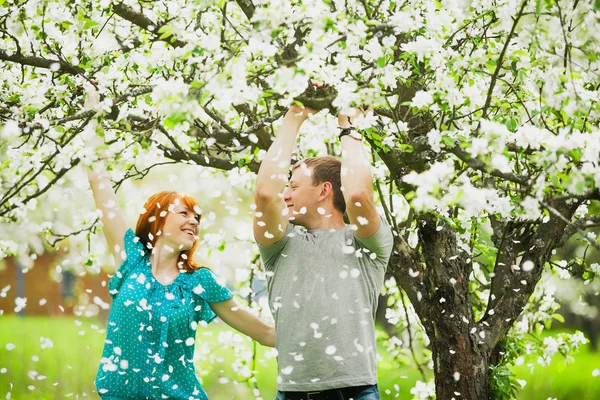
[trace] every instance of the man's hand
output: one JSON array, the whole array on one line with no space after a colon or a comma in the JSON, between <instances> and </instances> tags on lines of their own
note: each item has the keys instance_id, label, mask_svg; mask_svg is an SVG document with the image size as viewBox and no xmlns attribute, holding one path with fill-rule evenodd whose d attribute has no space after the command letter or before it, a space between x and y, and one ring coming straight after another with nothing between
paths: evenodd
<instances>
[{"instance_id":1,"label":"man's hand","mask_svg":"<svg viewBox=\"0 0 600 400\"><path fill-rule=\"evenodd\" d=\"M309 118L309 116L318 113L318 111L314 109L307 107L302 107L294 103L289 109L285 117L286 118L297 119L302 122Z\"/></svg>"},{"instance_id":2,"label":"man's hand","mask_svg":"<svg viewBox=\"0 0 600 400\"><path fill-rule=\"evenodd\" d=\"M357 119L364 118L371 115L374 109L370 106L365 110L361 110L363 109L358 108L353 116L349 120L348 116L340 112L338 115L338 121L339 127L343 129L352 126L352 121L356 121Z\"/></svg>"},{"instance_id":3,"label":"man's hand","mask_svg":"<svg viewBox=\"0 0 600 400\"><path fill-rule=\"evenodd\" d=\"M286 117L296 118L302 121L306 120L309 116L318 113L318 110L305 106L303 107L297 104L292 104L289 109L288 114L287 112ZM317 88L322 88L324 85L324 83L316 80L311 80L312 85Z\"/></svg>"}]
</instances>

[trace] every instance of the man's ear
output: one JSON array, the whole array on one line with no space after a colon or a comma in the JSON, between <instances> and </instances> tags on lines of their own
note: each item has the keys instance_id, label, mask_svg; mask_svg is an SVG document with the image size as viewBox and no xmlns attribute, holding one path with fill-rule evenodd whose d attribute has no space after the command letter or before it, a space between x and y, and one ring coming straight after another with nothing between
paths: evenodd
<instances>
[{"instance_id":1,"label":"man's ear","mask_svg":"<svg viewBox=\"0 0 600 400\"><path fill-rule=\"evenodd\" d=\"M324 182L321 190L319 194L318 200L321 201L322 201L328 197L332 193L333 189L332 184L329 182Z\"/></svg>"}]
</instances>

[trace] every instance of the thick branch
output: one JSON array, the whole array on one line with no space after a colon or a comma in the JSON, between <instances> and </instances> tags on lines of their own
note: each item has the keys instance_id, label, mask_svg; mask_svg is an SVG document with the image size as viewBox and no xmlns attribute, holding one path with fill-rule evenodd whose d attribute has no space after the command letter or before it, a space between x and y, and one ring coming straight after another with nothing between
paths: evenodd
<instances>
[{"instance_id":1,"label":"thick branch","mask_svg":"<svg viewBox=\"0 0 600 400\"><path fill-rule=\"evenodd\" d=\"M60 60L52 60L30 55L26 55L15 52L11 52L1 49L0 50L0 60L8 61L18 63L18 64L54 70L58 65L60 70L73 74L84 74L85 70Z\"/></svg>"},{"instance_id":2,"label":"thick branch","mask_svg":"<svg viewBox=\"0 0 600 400\"><path fill-rule=\"evenodd\" d=\"M171 148L161 145L157 146L166 153L164 156L174 161L179 161L227 171L231 170L239 166L236 162L226 159L219 158L209 155L204 154L192 153ZM252 162L246 165L252 172L257 173L261 163L256 162Z\"/></svg>"},{"instance_id":3,"label":"thick branch","mask_svg":"<svg viewBox=\"0 0 600 400\"><path fill-rule=\"evenodd\" d=\"M483 162L475 158L473 158L466 152L459 147L457 146L452 148L448 148L448 151L456 156L471 168L477 170L479 170L490 175L523 185L526 185L530 182L527 176L511 173L506 173L496 169L490 167Z\"/></svg>"},{"instance_id":4,"label":"thick branch","mask_svg":"<svg viewBox=\"0 0 600 400\"><path fill-rule=\"evenodd\" d=\"M564 232L562 236L557 245L557 249L561 247L577 232L584 234L586 233L581 231L591 227L596 227L600 222L600 217L596 216L592 216L590 217L582 218L572 223L566 227Z\"/></svg>"},{"instance_id":5,"label":"thick branch","mask_svg":"<svg viewBox=\"0 0 600 400\"><path fill-rule=\"evenodd\" d=\"M255 7L252 1L253 0L236 0L236 2L248 19L250 21L251 21L255 10Z\"/></svg>"},{"instance_id":6,"label":"thick branch","mask_svg":"<svg viewBox=\"0 0 600 400\"><path fill-rule=\"evenodd\" d=\"M254 132L258 139L257 146L262 149L268 149L272 142L269 132L265 129L266 125L280 118L284 114L283 112L277 113L272 117L269 117L257 122L255 117L252 112L248 104L234 105L234 107L238 113L245 115L248 119L248 123L249 122L253 125L247 130L250 132Z\"/></svg>"},{"instance_id":7,"label":"thick branch","mask_svg":"<svg viewBox=\"0 0 600 400\"><path fill-rule=\"evenodd\" d=\"M541 202L541 204L549 210L551 214L560 219L563 223L568 224L567 228L565 230L565 234L569 228L574 229L573 233L576 231L581 234L584 238L591 246L600 251L600 244L594 239L590 238L586 232L577 223L571 224L570 220L570 216L568 217L564 216L560 211L548 204ZM591 217L592 223L598 221L598 218L594 216L595 217ZM561 240L564 238L564 234L561 236Z\"/></svg>"},{"instance_id":8,"label":"thick branch","mask_svg":"<svg viewBox=\"0 0 600 400\"><path fill-rule=\"evenodd\" d=\"M497 261L497 268L495 268L487 314L479 321L490 331L485 340L491 348L495 347L521 313L540 279L543 269L563 235L566 226L579 205L577 202L571 204L555 202L553 208L558 214L551 212L550 218L539 223L535 232L528 240L523 240L523 238L509 228L505 228L506 247L502 248ZM523 256L518 269L513 267L518 251L523 251ZM525 262L533 262L533 268L523 268ZM493 314L488 311L494 310Z\"/></svg>"},{"instance_id":9,"label":"thick branch","mask_svg":"<svg viewBox=\"0 0 600 400\"><path fill-rule=\"evenodd\" d=\"M157 35L158 39L170 44L175 47L184 47L187 43L172 36L167 37L169 38L160 39L159 31L165 24L157 24L144 15L143 13L134 11L132 8L122 3L113 5L113 11L122 18L143 29L156 35Z\"/></svg>"},{"instance_id":10,"label":"thick branch","mask_svg":"<svg viewBox=\"0 0 600 400\"><path fill-rule=\"evenodd\" d=\"M154 86L144 86L133 89L129 92L116 97L112 99L112 103L113 107L125 101L138 96L152 92ZM61 125L67 122L79 120L92 117L98 112L95 110L83 110L73 115L53 121L49 126L56 126ZM30 129L43 129L43 125L41 123L37 123L29 126Z\"/></svg>"}]
</instances>

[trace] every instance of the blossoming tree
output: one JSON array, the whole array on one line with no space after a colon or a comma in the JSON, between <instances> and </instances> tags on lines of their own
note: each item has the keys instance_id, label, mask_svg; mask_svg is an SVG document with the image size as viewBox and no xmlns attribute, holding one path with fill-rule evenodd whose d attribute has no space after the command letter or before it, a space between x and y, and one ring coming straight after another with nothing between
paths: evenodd
<instances>
[{"instance_id":1,"label":"blossoming tree","mask_svg":"<svg viewBox=\"0 0 600 400\"><path fill-rule=\"evenodd\" d=\"M558 0L438 1L347 0L279 1L173 0L158 2L116 1L0 0L0 55L2 74L0 117L3 123L0 174L0 218L6 223L20 223L25 229L1 233L0 254L4 256L26 250L40 231L53 238L52 212L40 204L70 185L78 185L75 169L91 165L99 155L84 146L82 136L95 133L103 136L115 184L146 174L155 164L188 163L236 173L256 172L284 111L294 101L324 111L311 118L299 147L304 155L340 152L335 140L335 112L362 105L374 105L376 114L361 127L373 160L379 202L395 233L395 246L386 286L389 320L409 330L411 340L428 343L435 377L435 393L439 399L509 398L518 386L506 368L523 352L526 332L535 332L555 315L551 288L537 284L544 271L559 265L568 272L576 266L583 279L593 279L600 267L584 259L555 261L553 252L574 235L580 235L589 247L599 249L599 243L587 230L599 222L592 210L600 195L599 69L600 31L599 2ZM527 347L545 358L557 351L566 353L585 340L581 335L562 335ZM93 79L104 99L96 109L83 109L83 85ZM93 228L94 217L71 220L68 225L72 232ZM314 78L328 84L317 90L307 83ZM413 355L419 364L427 356ZM391 339L391 352L399 341Z\"/></svg>"}]
</instances>

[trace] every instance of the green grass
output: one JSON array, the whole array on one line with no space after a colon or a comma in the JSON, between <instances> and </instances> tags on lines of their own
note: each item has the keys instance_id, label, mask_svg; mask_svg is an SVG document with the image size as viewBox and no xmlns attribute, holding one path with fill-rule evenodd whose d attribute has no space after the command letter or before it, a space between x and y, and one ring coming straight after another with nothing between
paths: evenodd
<instances>
[{"instance_id":1,"label":"green grass","mask_svg":"<svg viewBox=\"0 0 600 400\"><path fill-rule=\"evenodd\" d=\"M94 391L93 382L101 355L104 336L91 326L103 328L102 324L90 319L80 319L81 325L76 325L74 318L61 318L0 316L0 399L11 391L12 399L39 400L66 398L98 398ZM600 399L600 377L592 377L592 371L600 366L600 354L592 354L585 346L572 363L566 367L558 355L549 367L541 367L533 360L526 360L535 364L533 375L527 366L515 367L518 377L528 381L519 399L531 400L557 398L561 400L575 400ZM218 335L233 333L231 329L222 323L213 323L207 328L198 330L198 347L205 359L198 363L199 374L210 399L254 399L250 385L239 380L231 365L237 360L249 359L248 355L235 355L233 348L218 343ZM380 346L379 383L382 399L411 400L410 390L421 376L413 367L398 367L386 353L384 348ZM257 385L264 400L272 400L275 396L276 361L268 352L267 348L258 345L258 355L255 366ZM53 342L53 348L41 349L41 337L48 338ZM10 351L5 348L7 343L15 344L15 348ZM247 344L246 348L252 349L248 338ZM38 379L41 374L46 379Z\"/></svg>"},{"instance_id":2,"label":"green grass","mask_svg":"<svg viewBox=\"0 0 600 400\"><path fill-rule=\"evenodd\" d=\"M600 369L600 353L591 353L588 345L582 347L581 351L574 356L574 361L568 364L565 363L565 357L556 354L549 366L542 366L537 363L537 357L527 357L524 365L512 367L518 378L527 382L520 394L519 399L528 400L555 398L559 400L600 400L600 376L594 377L591 372L595 369Z\"/></svg>"},{"instance_id":3,"label":"green grass","mask_svg":"<svg viewBox=\"0 0 600 400\"><path fill-rule=\"evenodd\" d=\"M10 391L13 399L32 399L41 400L62 398L66 396L98 398L94 391L93 382L101 356L104 334L97 331L103 325L93 320L80 319L82 325L77 325L74 318L20 317L2 316L0 320L0 369L7 368L6 373L0 373L0 399ZM222 323L212 323L207 328L199 329L197 346L204 355L205 360L198 363L199 374L204 388L212 399L253 399L251 387L248 383L236 381L237 376L232 367L233 361L250 357L236 357L233 348L218 344L218 335L232 333L231 329ZM410 390L419 376L417 370L406 367L398 369L389 358L383 357L380 363L380 387L383 398L398 399L411 399ZM275 398L276 361L266 348L258 346L258 356L255 363L257 385L264 400ZM53 348L41 349L41 337L50 339L53 343ZM7 342L16 345L13 350L6 350ZM228 383L220 383L220 378L226 378ZM246 337L248 350L252 345ZM40 375L46 378L39 380ZM386 352L380 349L382 355Z\"/></svg>"}]
</instances>

